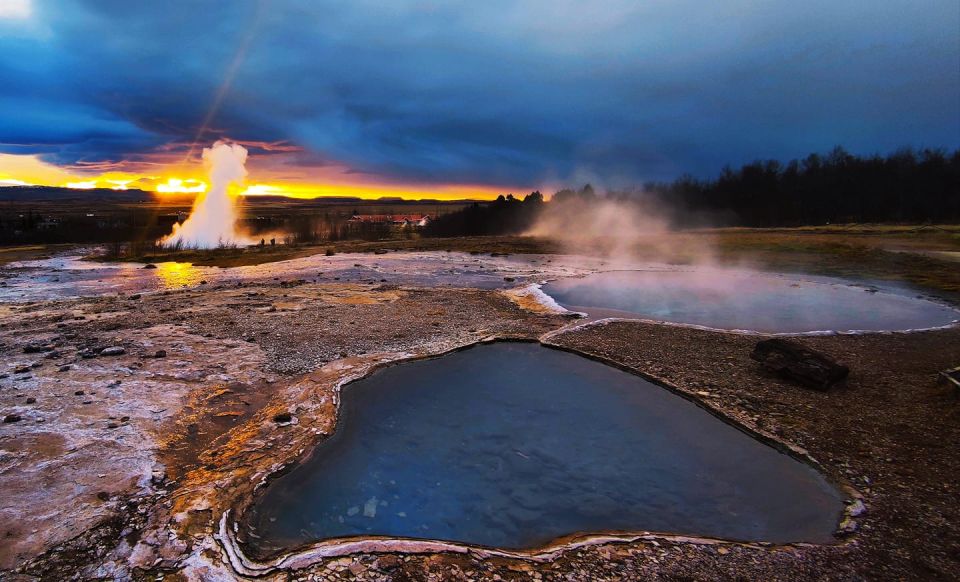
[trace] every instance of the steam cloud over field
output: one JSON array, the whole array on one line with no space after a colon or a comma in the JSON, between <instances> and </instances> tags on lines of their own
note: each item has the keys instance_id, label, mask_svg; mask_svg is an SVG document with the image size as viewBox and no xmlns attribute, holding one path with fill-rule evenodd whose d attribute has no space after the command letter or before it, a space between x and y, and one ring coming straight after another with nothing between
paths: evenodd
<instances>
[{"instance_id":1,"label":"steam cloud over field","mask_svg":"<svg viewBox=\"0 0 960 582\"><path fill-rule=\"evenodd\" d=\"M712 265L715 261L713 245L708 238L686 236L675 227L676 211L665 207L664 203L641 193L627 197L591 194L587 195L557 196L546 205L525 235L544 237L558 242L566 254L591 254L624 264L648 263L652 261Z\"/></svg>"}]
</instances>

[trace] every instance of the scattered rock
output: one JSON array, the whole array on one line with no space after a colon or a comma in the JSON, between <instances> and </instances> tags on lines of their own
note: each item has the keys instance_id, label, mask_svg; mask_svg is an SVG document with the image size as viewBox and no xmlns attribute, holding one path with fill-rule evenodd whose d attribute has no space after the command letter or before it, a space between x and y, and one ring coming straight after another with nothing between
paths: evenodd
<instances>
[{"instance_id":1,"label":"scattered rock","mask_svg":"<svg viewBox=\"0 0 960 582\"><path fill-rule=\"evenodd\" d=\"M155 358L164 358L168 355L167 354L166 350L157 350L154 355Z\"/></svg>"},{"instance_id":2,"label":"scattered rock","mask_svg":"<svg viewBox=\"0 0 960 582\"><path fill-rule=\"evenodd\" d=\"M115 356L122 355L126 353L124 348L120 346L110 346L100 350L99 354L105 356Z\"/></svg>"},{"instance_id":3,"label":"scattered rock","mask_svg":"<svg viewBox=\"0 0 960 582\"><path fill-rule=\"evenodd\" d=\"M149 263L142 268L145 269L157 269L157 267L155 264Z\"/></svg>"},{"instance_id":4,"label":"scattered rock","mask_svg":"<svg viewBox=\"0 0 960 582\"><path fill-rule=\"evenodd\" d=\"M74 392L74 395L81 396L85 394L85 391L81 390L78 390Z\"/></svg>"},{"instance_id":5,"label":"scattered rock","mask_svg":"<svg viewBox=\"0 0 960 582\"><path fill-rule=\"evenodd\" d=\"M60 372L65 372L70 370L72 366L68 365L63 365L58 368L59 373Z\"/></svg>"},{"instance_id":6,"label":"scattered rock","mask_svg":"<svg viewBox=\"0 0 960 582\"><path fill-rule=\"evenodd\" d=\"M165 482L167 477L165 467L159 464L154 466L151 472L151 481L153 485L157 486L161 485Z\"/></svg>"},{"instance_id":7,"label":"scattered rock","mask_svg":"<svg viewBox=\"0 0 960 582\"><path fill-rule=\"evenodd\" d=\"M380 570L386 571L390 571L395 569L399 566L400 562L399 558L396 555L388 554L379 557L376 562L375 567Z\"/></svg>"},{"instance_id":8,"label":"scattered rock","mask_svg":"<svg viewBox=\"0 0 960 582\"><path fill-rule=\"evenodd\" d=\"M850 535L856 532L859 528L858 523L853 519L847 516L839 525L836 531L836 536L843 536Z\"/></svg>"},{"instance_id":9,"label":"scattered rock","mask_svg":"<svg viewBox=\"0 0 960 582\"><path fill-rule=\"evenodd\" d=\"M14 373L17 374L24 374L29 373L31 369L30 366L19 366L14 369Z\"/></svg>"},{"instance_id":10,"label":"scattered rock","mask_svg":"<svg viewBox=\"0 0 960 582\"><path fill-rule=\"evenodd\" d=\"M293 418L292 414L288 412L279 413L273 416L273 421L282 425L290 424L292 422Z\"/></svg>"},{"instance_id":11,"label":"scattered rock","mask_svg":"<svg viewBox=\"0 0 960 582\"><path fill-rule=\"evenodd\" d=\"M142 298L141 294L134 294L129 297L130 300L138 300Z\"/></svg>"},{"instance_id":12,"label":"scattered rock","mask_svg":"<svg viewBox=\"0 0 960 582\"><path fill-rule=\"evenodd\" d=\"M22 420L21 416L17 414L9 414L4 417L3 423L13 423L18 422Z\"/></svg>"},{"instance_id":13,"label":"scattered rock","mask_svg":"<svg viewBox=\"0 0 960 582\"><path fill-rule=\"evenodd\" d=\"M852 517L858 517L867 512L866 507L861 499L857 499L848 505L847 510L847 514Z\"/></svg>"},{"instance_id":14,"label":"scattered rock","mask_svg":"<svg viewBox=\"0 0 960 582\"><path fill-rule=\"evenodd\" d=\"M36 403L36 398L32 397L28 397L26 400L26 404L32 404Z\"/></svg>"},{"instance_id":15,"label":"scattered rock","mask_svg":"<svg viewBox=\"0 0 960 582\"><path fill-rule=\"evenodd\" d=\"M750 357L784 378L792 380L818 390L825 390L848 377L849 368L836 362L826 355L804 346L797 341L778 338L761 341L757 343Z\"/></svg>"},{"instance_id":16,"label":"scattered rock","mask_svg":"<svg viewBox=\"0 0 960 582\"><path fill-rule=\"evenodd\" d=\"M49 344L29 344L23 347L23 353L36 353L49 352L54 350L54 346Z\"/></svg>"}]
</instances>

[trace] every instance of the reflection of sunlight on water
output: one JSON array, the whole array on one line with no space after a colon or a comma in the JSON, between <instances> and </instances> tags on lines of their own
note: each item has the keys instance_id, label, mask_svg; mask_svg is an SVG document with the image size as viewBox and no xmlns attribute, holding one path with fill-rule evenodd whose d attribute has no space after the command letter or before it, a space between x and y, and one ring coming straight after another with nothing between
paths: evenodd
<instances>
[{"instance_id":1,"label":"reflection of sunlight on water","mask_svg":"<svg viewBox=\"0 0 960 582\"><path fill-rule=\"evenodd\" d=\"M195 285L201 281L202 277L202 270L191 263L183 262L165 262L156 264L157 268L153 271L161 282L164 287L169 289Z\"/></svg>"}]
</instances>

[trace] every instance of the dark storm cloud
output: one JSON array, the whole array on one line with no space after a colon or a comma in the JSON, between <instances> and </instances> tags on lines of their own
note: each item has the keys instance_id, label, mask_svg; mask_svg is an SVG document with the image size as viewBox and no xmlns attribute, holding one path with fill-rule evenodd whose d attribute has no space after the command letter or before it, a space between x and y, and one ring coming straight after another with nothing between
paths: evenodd
<instances>
[{"instance_id":1,"label":"dark storm cloud","mask_svg":"<svg viewBox=\"0 0 960 582\"><path fill-rule=\"evenodd\" d=\"M357 171L411 180L525 185L584 178L612 184L669 177L681 173L712 174L725 164L765 157L793 157L839 144L859 153L885 152L903 146L958 147L960 138L960 17L955 1L893 2L704 2L434 2L159 2L34 0L31 19L0 21L0 151L40 154L61 164L115 160L150 152L169 142L191 142L207 118L226 79L231 82L200 141L209 142L222 133L239 140L295 143L306 150L296 159L344 164Z\"/></svg>"}]
</instances>

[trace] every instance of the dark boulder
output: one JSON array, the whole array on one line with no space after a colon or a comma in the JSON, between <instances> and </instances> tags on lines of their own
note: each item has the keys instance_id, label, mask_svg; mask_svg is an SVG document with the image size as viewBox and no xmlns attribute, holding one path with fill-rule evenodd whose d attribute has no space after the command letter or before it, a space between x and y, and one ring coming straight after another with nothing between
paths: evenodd
<instances>
[{"instance_id":1,"label":"dark boulder","mask_svg":"<svg viewBox=\"0 0 960 582\"><path fill-rule=\"evenodd\" d=\"M49 344L37 343L35 344L28 344L23 347L23 353L31 354L32 353L37 353L50 352L54 350L54 346Z\"/></svg>"},{"instance_id":2,"label":"dark boulder","mask_svg":"<svg viewBox=\"0 0 960 582\"><path fill-rule=\"evenodd\" d=\"M753 359L759 362L766 368L785 378L818 390L825 390L848 377L849 368L836 362L828 356L805 346L793 340L775 338L758 342L750 356Z\"/></svg>"}]
</instances>

